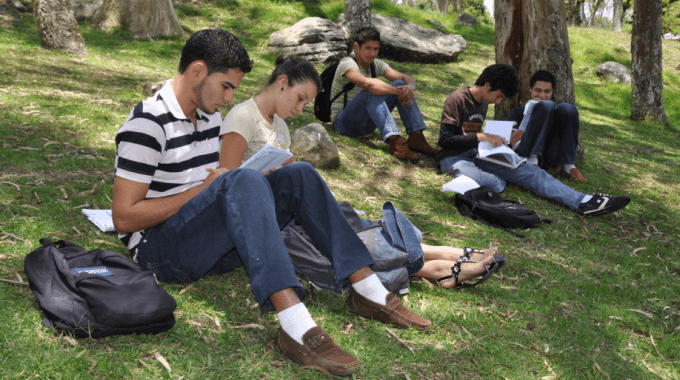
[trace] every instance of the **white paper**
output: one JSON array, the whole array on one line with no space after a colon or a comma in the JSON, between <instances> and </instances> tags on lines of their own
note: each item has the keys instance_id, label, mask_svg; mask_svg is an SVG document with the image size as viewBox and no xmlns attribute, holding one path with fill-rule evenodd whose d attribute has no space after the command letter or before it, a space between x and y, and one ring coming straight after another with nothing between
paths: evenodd
<instances>
[{"instance_id":1,"label":"white paper","mask_svg":"<svg viewBox=\"0 0 680 380\"><path fill-rule=\"evenodd\" d=\"M524 116L520 125L517 129L524 131L525 131L533 111L535 104L539 102L531 99L525 106L524 112Z\"/></svg>"},{"instance_id":2,"label":"white paper","mask_svg":"<svg viewBox=\"0 0 680 380\"><path fill-rule=\"evenodd\" d=\"M478 183L471 178L464 175L460 175L449 182L443 185L443 191L452 192L463 194L468 190L475 189L480 187Z\"/></svg>"},{"instance_id":3,"label":"white paper","mask_svg":"<svg viewBox=\"0 0 680 380\"><path fill-rule=\"evenodd\" d=\"M485 127L483 132L486 134L491 134L499 136L503 138L509 143L514 123L510 121L504 121L490 120L485 123Z\"/></svg>"},{"instance_id":4,"label":"white paper","mask_svg":"<svg viewBox=\"0 0 680 380\"><path fill-rule=\"evenodd\" d=\"M99 210L91 209L82 209L82 213L86 215L89 220L103 232L115 232L115 229L112 218L112 213L110 209L103 209Z\"/></svg>"},{"instance_id":5,"label":"white paper","mask_svg":"<svg viewBox=\"0 0 680 380\"><path fill-rule=\"evenodd\" d=\"M268 171L273 168L277 168L279 167L293 156L288 150L281 149L270 145L266 145L241 165L240 168L252 169L259 172Z\"/></svg>"}]
</instances>

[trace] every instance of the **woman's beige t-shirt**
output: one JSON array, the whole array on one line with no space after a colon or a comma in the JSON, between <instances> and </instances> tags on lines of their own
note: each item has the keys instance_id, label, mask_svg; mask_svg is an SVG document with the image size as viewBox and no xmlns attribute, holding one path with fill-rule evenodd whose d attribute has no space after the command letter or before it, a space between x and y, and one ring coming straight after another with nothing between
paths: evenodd
<instances>
[{"instance_id":1,"label":"woman's beige t-shirt","mask_svg":"<svg viewBox=\"0 0 680 380\"><path fill-rule=\"evenodd\" d=\"M248 145L243 158L242 162L248 159L254 154L266 145L271 145L283 149L290 149L290 135L287 125L284 120L274 113L272 124L268 123L261 114L254 99L250 99L233 107L226 116L224 120L221 135L232 132L238 133L245 139Z\"/></svg>"}]
</instances>

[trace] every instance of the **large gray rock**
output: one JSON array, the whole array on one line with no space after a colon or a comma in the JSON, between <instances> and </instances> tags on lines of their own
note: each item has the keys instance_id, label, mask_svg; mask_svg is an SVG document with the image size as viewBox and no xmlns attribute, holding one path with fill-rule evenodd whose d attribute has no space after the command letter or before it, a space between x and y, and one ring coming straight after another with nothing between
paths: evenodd
<instances>
[{"instance_id":1,"label":"large gray rock","mask_svg":"<svg viewBox=\"0 0 680 380\"><path fill-rule=\"evenodd\" d=\"M289 55L303 57L316 64L328 64L347 55L348 51L348 43L342 31L330 20L317 17L310 17L302 20L290 27L273 33L270 37L268 42L270 50Z\"/></svg>"},{"instance_id":2,"label":"large gray rock","mask_svg":"<svg viewBox=\"0 0 680 380\"><path fill-rule=\"evenodd\" d=\"M473 16L465 12L461 12L457 18L456 21L458 24L462 24L468 26L469 28L473 28L478 24L477 19Z\"/></svg>"},{"instance_id":3,"label":"large gray rock","mask_svg":"<svg viewBox=\"0 0 680 380\"><path fill-rule=\"evenodd\" d=\"M316 167L329 168L333 168L338 166L340 162L339 154L337 148L331 139L325 128L319 123L313 122L294 131L291 135L291 152L295 155L298 160L308 162Z\"/></svg>"},{"instance_id":4,"label":"large gray rock","mask_svg":"<svg viewBox=\"0 0 680 380\"><path fill-rule=\"evenodd\" d=\"M610 61L596 67L594 71L598 75L618 83L631 83L631 72L626 66L616 62Z\"/></svg>"},{"instance_id":5,"label":"large gray rock","mask_svg":"<svg viewBox=\"0 0 680 380\"><path fill-rule=\"evenodd\" d=\"M372 23L380 32L381 39L379 56L402 62L439 63L456 61L458 57L466 48L466 41L459 35L446 34L436 29L427 29L400 18L383 16L378 14L372 14ZM346 24L340 26L346 31Z\"/></svg>"},{"instance_id":6,"label":"large gray rock","mask_svg":"<svg viewBox=\"0 0 680 380\"><path fill-rule=\"evenodd\" d=\"M74 11L75 16L77 20L92 20L96 12L100 10L103 4L103 1L72 1L72 4Z\"/></svg>"}]
</instances>

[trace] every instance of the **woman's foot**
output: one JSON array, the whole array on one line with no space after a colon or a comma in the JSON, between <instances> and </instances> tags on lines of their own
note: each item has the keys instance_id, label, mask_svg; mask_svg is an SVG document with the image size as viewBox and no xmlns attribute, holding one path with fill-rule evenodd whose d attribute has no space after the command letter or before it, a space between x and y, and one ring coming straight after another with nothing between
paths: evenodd
<instances>
[{"instance_id":1,"label":"woman's foot","mask_svg":"<svg viewBox=\"0 0 680 380\"><path fill-rule=\"evenodd\" d=\"M473 260L461 264L457 280L453 272L453 266L449 266L448 270L443 273L441 279L438 281L440 285L446 289L450 289L461 283L475 279L484 275L487 271L487 267L493 263L494 259L493 255L487 255L479 261Z\"/></svg>"}]
</instances>

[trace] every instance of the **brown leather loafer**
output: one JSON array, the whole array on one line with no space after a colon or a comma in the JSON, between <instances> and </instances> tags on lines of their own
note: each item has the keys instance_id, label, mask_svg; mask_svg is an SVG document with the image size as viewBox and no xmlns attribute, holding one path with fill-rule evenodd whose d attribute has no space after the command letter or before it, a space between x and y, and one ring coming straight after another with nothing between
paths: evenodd
<instances>
[{"instance_id":1,"label":"brown leather loafer","mask_svg":"<svg viewBox=\"0 0 680 380\"><path fill-rule=\"evenodd\" d=\"M391 293L386 296L386 305L381 305L366 298L353 290L347 299L347 303L350 311L361 316L378 320L395 326L401 328L413 327L421 331L428 331L432 326L432 322L411 312L405 308L399 298Z\"/></svg>"},{"instance_id":2,"label":"brown leather loafer","mask_svg":"<svg viewBox=\"0 0 680 380\"><path fill-rule=\"evenodd\" d=\"M405 160L411 160L417 158L417 154L409 149L408 144L405 138L399 135L393 135L388 138L386 142L389 144L389 153L400 159Z\"/></svg>"},{"instance_id":3,"label":"brown leather loafer","mask_svg":"<svg viewBox=\"0 0 680 380\"><path fill-rule=\"evenodd\" d=\"M587 183L587 179L583 177L579 169L577 168L572 168L569 174L564 169L560 169L560 172L563 177L568 178L581 183Z\"/></svg>"},{"instance_id":4,"label":"brown leather loafer","mask_svg":"<svg viewBox=\"0 0 680 380\"><path fill-rule=\"evenodd\" d=\"M411 134L407 140L408 148L413 151L421 153L431 157L436 153L436 150L430 146L426 139L421 131L418 131Z\"/></svg>"},{"instance_id":5,"label":"brown leather loafer","mask_svg":"<svg viewBox=\"0 0 680 380\"><path fill-rule=\"evenodd\" d=\"M275 343L277 347L284 355L297 362L305 366L317 367L335 376L350 376L359 368L360 364L358 360L353 357L335 343L331 337L318 325L304 334L303 339L304 344L301 345L280 328L275 339Z\"/></svg>"}]
</instances>

